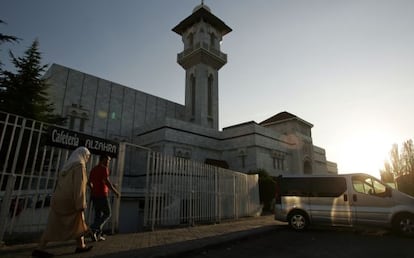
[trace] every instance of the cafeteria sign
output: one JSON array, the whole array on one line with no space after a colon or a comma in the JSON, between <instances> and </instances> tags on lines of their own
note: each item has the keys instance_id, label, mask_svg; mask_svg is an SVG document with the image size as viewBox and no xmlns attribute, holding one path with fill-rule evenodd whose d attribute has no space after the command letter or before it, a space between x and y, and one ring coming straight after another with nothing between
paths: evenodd
<instances>
[{"instance_id":1,"label":"cafeteria sign","mask_svg":"<svg viewBox=\"0 0 414 258\"><path fill-rule=\"evenodd\" d=\"M94 154L106 154L112 157L117 157L118 154L119 144L116 142L105 139L92 136L69 130L62 128L51 126L48 131L47 145L54 146L69 149L75 149L78 147L83 146L89 149L90 152Z\"/></svg>"}]
</instances>

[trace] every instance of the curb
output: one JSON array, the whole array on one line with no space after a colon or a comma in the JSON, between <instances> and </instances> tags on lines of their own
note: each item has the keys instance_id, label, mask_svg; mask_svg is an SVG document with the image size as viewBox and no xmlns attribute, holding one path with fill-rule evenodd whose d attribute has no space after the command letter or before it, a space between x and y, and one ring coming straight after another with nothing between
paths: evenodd
<instances>
[{"instance_id":1,"label":"curb","mask_svg":"<svg viewBox=\"0 0 414 258\"><path fill-rule=\"evenodd\" d=\"M105 255L95 256L95 258L143 258L166 258L164 257L175 258L182 257L191 253L201 251L207 248L216 248L223 245L250 237L250 236L264 234L273 230L278 226L275 225L269 225L251 229L245 230L219 235L199 239L191 240L160 246L151 247L139 250L127 251Z\"/></svg>"},{"instance_id":2,"label":"curb","mask_svg":"<svg viewBox=\"0 0 414 258\"><path fill-rule=\"evenodd\" d=\"M252 236L257 235L264 234L271 231L275 229L276 225L266 226L253 229L230 233L216 236L205 239L199 239L191 241L187 244L192 246L183 245L181 242L182 247L177 250L172 251L173 248L168 251L170 252L162 253L152 258L161 258L168 257L177 258L190 253L196 252L200 252L204 249L211 248L217 248L224 245L241 240L246 239ZM180 245L179 243L176 245Z\"/></svg>"},{"instance_id":3,"label":"curb","mask_svg":"<svg viewBox=\"0 0 414 258\"><path fill-rule=\"evenodd\" d=\"M147 258L181 257L193 253L198 252L202 253L211 248L217 248L233 242L269 232L278 228L281 224L274 221L270 215L259 219L249 219L238 221L233 224L227 223L189 228L182 229L162 230L148 233L144 232L130 235L126 234L117 236L108 243L99 243L95 245L96 251L88 254L76 255L72 253L73 242L51 243L49 247L53 253L75 258L83 257L108 258L128 258L132 257ZM38 245L34 243L20 245L8 246L0 248L0 256L15 258L17 257L22 258L30 256L31 249Z\"/></svg>"}]
</instances>

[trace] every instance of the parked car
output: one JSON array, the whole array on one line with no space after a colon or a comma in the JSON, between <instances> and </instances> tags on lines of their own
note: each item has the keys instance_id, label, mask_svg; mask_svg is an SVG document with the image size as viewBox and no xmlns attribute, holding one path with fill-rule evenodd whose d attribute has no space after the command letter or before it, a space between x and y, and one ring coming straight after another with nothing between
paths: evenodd
<instances>
[{"instance_id":1,"label":"parked car","mask_svg":"<svg viewBox=\"0 0 414 258\"><path fill-rule=\"evenodd\" d=\"M414 236L414 198L390 187L378 179L367 174L359 173L350 174L319 176L281 176L276 181L275 212L275 220L288 222L293 229L299 231L306 229L311 224L315 224L337 226L347 226L352 227L361 225L390 228L405 236Z\"/></svg>"}]
</instances>

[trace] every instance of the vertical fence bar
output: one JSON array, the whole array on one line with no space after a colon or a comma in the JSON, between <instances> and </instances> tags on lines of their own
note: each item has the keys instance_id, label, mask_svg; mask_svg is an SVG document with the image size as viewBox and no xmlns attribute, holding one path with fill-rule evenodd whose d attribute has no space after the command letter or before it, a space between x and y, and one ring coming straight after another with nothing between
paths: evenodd
<instances>
[{"instance_id":1,"label":"vertical fence bar","mask_svg":"<svg viewBox=\"0 0 414 258\"><path fill-rule=\"evenodd\" d=\"M125 163L126 143L120 143L119 146L117 161L117 167L116 171L117 181L117 188L120 193L121 194L123 179ZM114 203L114 212L115 210L112 220L112 234L113 234L119 230L119 212L120 208L121 196L120 197L116 197Z\"/></svg>"},{"instance_id":2,"label":"vertical fence bar","mask_svg":"<svg viewBox=\"0 0 414 258\"><path fill-rule=\"evenodd\" d=\"M184 171L184 161L183 159L179 159L178 162L179 162L177 174L177 179L179 188L177 189L178 191L178 197L180 201L179 222L179 223L183 223L181 222L184 221L185 213L185 197L183 193L184 193L184 186L185 182L183 177Z\"/></svg>"},{"instance_id":3,"label":"vertical fence bar","mask_svg":"<svg viewBox=\"0 0 414 258\"><path fill-rule=\"evenodd\" d=\"M185 172L189 172L185 174L187 174L189 178L188 188L189 198L189 224L191 227L194 223L193 212L193 177L191 172L193 168L192 164L189 162L187 162L189 169Z\"/></svg>"},{"instance_id":4,"label":"vertical fence bar","mask_svg":"<svg viewBox=\"0 0 414 258\"><path fill-rule=\"evenodd\" d=\"M166 183L166 177L168 176L167 172L168 168L167 169L168 163L168 157L164 155L163 156L162 160L161 158L162 163L161 168L162 168L161 172L159 185L160 191L160 224L164 224L165 222L165 217L166 219L165 212L166 205L165 202L165 197L166 193L165 189Z\"/></svg>"},{"instance_id":5,"label":"vertical fence bar","mask_svg":"<svg viewBox=\"0 0 414 258\"><path fill-rule=\"evenodd\" d=\"M171 212L170 209L171 209L170 204L171 203L170 198L170 192L172 188L171 181L170 183L171 177L171 157L166 156L166 167L165 176L163 184L163 190L164 206L163 211L164 209L164 224L167 225L170 223Z\"/></svg>"},{"instance_id":6,"label":"vertical fence bar","mask_svg":"<svg viewBox=\"0 0 414 258\"><path fill-rule=\"evenodd\" d=\"M5 136L7 127L10 115L9 113L8 115L7 113L6 118L3 124L3 130L0 140L0 149L2 145L3 147L3 143Z\"/></svg>"},{"instance_id":7,"label":"vertical fence bar","mask_svg":"<svg viewBox=\"0 0 414 258\"><path fill-rule=\"evenodd\" d=\"M199 219L199 203L198 199L199 195L199 174L198 176L199 168L199 164L193 164L193 182L192 186L193 200L193 212L194 210L193 217L193 226Z\"/></svg>"},{"instance_id":8,"label":"vertical fence bar","mask_svg":"<svg viewBox=\"0 0 414 258\"><path fill-rule=\"evenodd\" d=\"M154 198L154 181L156 170L156 158L157 160L156 154L155 152L151 152L152 157L151 164L151 172L149 176L149 198L150 196L149 202L149 206L148 213L149 211L148 218L149 222L151 225L151 230L154 230L154 218L153 216L155 207L154 200L155 196Z\"/></svg>"},{"instance_id":9,"label":"vertical fence bar","mask_svg":"<svg viewBox=\"0 0 414 258\"><path fill-rule=\"evenodd\" d=\"M33 178L35 177L35 173L38 156L40 147L40 142L43 131L43 123L40 123L40 126L37 139L35 151L33 158L31 172L30 171L29 190L36 190L34 191L37 192L38 188L37 186L33 188ZM31 214L33 219L35 216L36 202L37 204L38 195L33 198L34 205L33 205ZM37 174L37 183L36 185L38 185L40 180L40 171L38 176ZM35 223L34 220L33 223Z\"/></svg>"},{"instance_id":10,"label":"vertical fence bar","mask_svg":"<svg viewBox=\"0 0 414 258\"><path fill-rule=\"evenodd\" d=\"M24 128L26 123L26 119L23 119L23 120L20 131L18 138L18 140L16 146L15 154L13 160L11 172L12 173L14 174L15 172L18 159L19 154L20 152L22 141L23 136L24 132Z\"/></svg>"},{"instance_id":11,"label":"vertical fence bar","mask_svg":"<svg viewBox=\"0 0 414 258\"><path fill-rule=\"evenodd\" d=\"M176 219L178 224L180 224L181 220L182 203L181 192L181 183L179 179L180 177L181 159L179 159L177 158L175 162L176 163L175 167L174 180L174 190L175 188L174 196L177 207L177 217Z\"/></svg>"},{"instance_id":12,"label":"vertical fence bar","mask_svg":"<svg viewBox=\"0 0 414 258\"><path fill-rule=\"evenodd\" d=\"M215 187L215 177L214 170L213 166L209 166L209 172L208 170L210 188L209 189L209 193L208 197L210 201L210 219L213 223L214 222L216 221L215 212L215 191L214 193Z\"/></svg>"},{"instance_id":13,"label":"vertical fence bar","mask_svg":"<svg viewBox=\"0 0 414 258\"><path fill-rule=\"evenodd\" d=\"M220 222L220 205L219 207L220 201L220 192L219 181L218 172L218 168L216 168L215 170L214 168L215 182L215 211L216 221L219 222Z\"/></svg>"},{"instance_id":14,"label":"vertical fence bar","mask_svg":"<svg viewBox=\"0 0 414 258\"><path fill-rule=\"evenodd\" d=\"M158 224L160 223L161 211L161 183L160 183L162 176L163 166L162 168L163 162L163 154L159 153L159 157L157 160L157 171L155 179L155 188L156 192L155 197L156 208L154 213L155 217L155 223Z\"/></svg>"},{"instance_id":15,"label":"vertical fence bar","mask_svg":"<svg viewBox=\"0 0 414 258\"><path fill-rule=\"evenodd\" d=\"M188 224L189 219L189 205L190 207L188 189L189 183L189 179L187 175L187 170L188 162L187 160L183 160L183 167L181 175L182 175L182 199L184 200L183 203L183 219L182 221Z\"/></svg>"},{"instance_id":16,"label":"vertical fence bar","mask_svg":"<svg viewBox=\"0 0 414 258\"><path fill-rule=\"evenodd\" d=\"M21 147L23 135L24 135L24 130L26 122L26 119L23 119L23 120L20 131L18 137L16 148L14 155L13 161L12 163L11 174L16 175L16 168L19 155ZM9 228L10 234L13 227L14 222L15 218L15 215L17 210L19 198L19 196L18 194L15 198L15 203L14 208L12 212L12 219L10 223ZM22 170L22 174L18 175L20 176L20 180L22 183L23 177L23 172Z\"/></svg>"},{"instance_id":17,"label":"vertical fence bar","mask_svg":"<svg viewBox=\"0 0 414 258\"><path fill-rule=\"evenodd\" d=\"M0 142L0 151L3 147L3 144L7 129L8 125L8 121L9 121L10 114L7 114L6 117L5 122L3 124L3 128L1 137ZM4 176L5 176L6 166L6 162L3 166L3 170L0 177L0 188L3 184ZM10 145L10 144L11 143L7 144Z\"/></svg>"},{"instance_id":18,"label":"vertical fence bar","mask_svg":"<svg viewBox=\"0 0 414 258\"><path fill-rule=\"evenodd\" d=\"M10 175L8 178L5 194L3 198L3 201L1 206L0 215L0 241L3 241L3 239L5 232L6 232L8 223L7 223L9 212L9 208L11 204L12 194L14 187L16 179L16 175Z\"/></svg>"},{"instance_id":19,"label":"vertical fence bar","mask_svg":"<svg viewBox=\"0 0 414 258\"><path fill-rule=\"evenodd\" d=\"M152 195L151 193L152 199L151 224L151 228L153 231L155 227L156 211L157 204L156 201L156 193L157 189L156 182L157 175L159 168L159 154L155 154L154 156L155 156L154 164L155 166L153 172L152 170L151 180L152 184L151 185L151 189Z\"/></svg>"},{"instance_id":20,"label":"vertical fence bar","mask_svg":"<svg viewBox=\"0 0 414 258\"><path fill-rule=\"evenodd\" d=\"M148 222L150 206L149 204L150 196L150 184L149 180L150 176L151 158L151 151L148 151L147 154L146 176L145 181L146 179L146 184L144 202L144 226L147 227L149 222Z\"/></svg>"},{"instance_id":21,"label":"vertical fence bar","mask_svg":"<svg viewBox=\"0 0 414 258\"><path fill-rule=\"evenodd\" d=\"M207 166L206 164L202 164L201 166L200 173L200 190L201 188L200 195L200 203L202 214L202 218L201 216L202 221L208 221L208 210L207 212L208 201L206 197L207 186L207 178L205 174L206 168L207 170Z\"/></svg>"},{"instance_id":22,"label":"vertical fence bar","mask_svg":"<svg viewBox=\"0 0 414 258\"><path fill-rule=\"evenodd\" d=\"M173 159L174 164L173 168L174 166L172 177L172 183L173 189L171 192L174 204L174 221L179 224L180 220L181 203L181 199L179 196L179 192L180 182L178 181L179 175L178 177L179 171L179 159ZM174 222L171 223L174 224Z\"/></svg>"},{"instance_id":23,"label":"vertical fence bar","mask_svg":"<svg viewBox=\"0 0 414 258\"><path fill-rule=\"evenodd\" d=\"M18 119L19 118L15 117L15 121L13 126L12 127L12 133L10 137L10 140L8 146L8 150L6 155L5 162L2 173L4 175L6 172L8 165L8 163L10 156L11 151L13 144L12 144L14 140L15 132L17 127ZM5 128L5 132L7 130L8 124L6 124ZM0 182L1 186L3 181L3 176L2 178L2 181Z\"/></svg>"}]
</instances>

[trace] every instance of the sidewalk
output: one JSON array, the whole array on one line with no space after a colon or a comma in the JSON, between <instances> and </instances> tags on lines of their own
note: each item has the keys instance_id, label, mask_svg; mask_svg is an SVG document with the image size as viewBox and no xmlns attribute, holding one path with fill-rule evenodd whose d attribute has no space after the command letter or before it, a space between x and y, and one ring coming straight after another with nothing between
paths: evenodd
<instances>
[{"instance_id":1,"label":"sidewalk","mask_svg":"<svg viewBox=\"0 0 414 258\"><path fill-rule=\"evenodd\" d=\"M106 241L87 243L94 246L90 252L81 254L74 254L75 245L74 241L56 244L51 243L46 250L58 257L76 258L89 257L107 258L154 257L163 257L175 255L185 252L202 248L245 237L252 234L259 234L274 229L280 222L275 221L272 215L244 218L234 221L223 222L219 224L203 225L191 227L168 229L161 229L154 231L143 232L128 234L118 234L107 237ZM5 258L24 258L31 257L31 253L37 244L25 244L23 245L7 246L0 248L0 257Z\"/></svg>"}]
</instances>

